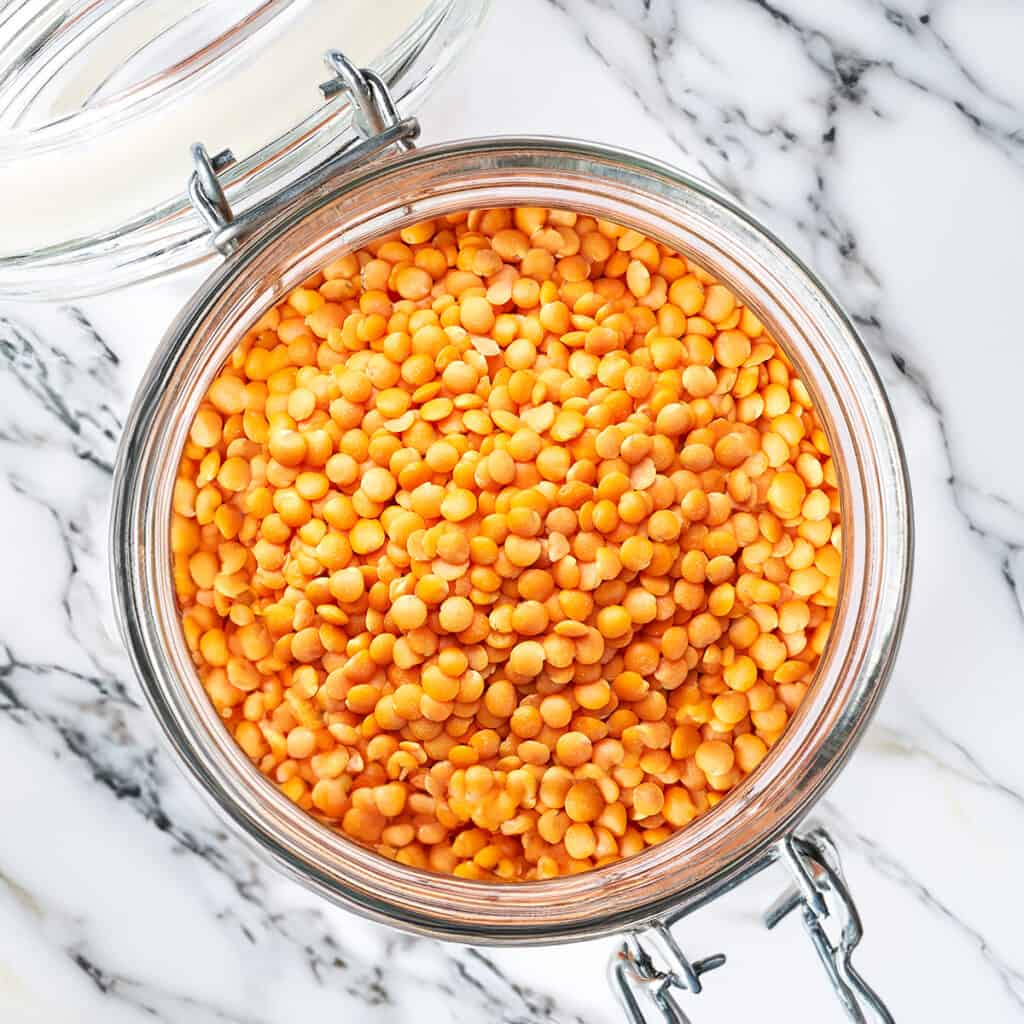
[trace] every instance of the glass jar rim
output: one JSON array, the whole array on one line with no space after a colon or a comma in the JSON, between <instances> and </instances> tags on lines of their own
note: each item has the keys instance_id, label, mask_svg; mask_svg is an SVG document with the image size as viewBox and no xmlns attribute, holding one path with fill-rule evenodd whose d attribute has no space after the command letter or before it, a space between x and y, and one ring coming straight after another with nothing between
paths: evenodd
<instances>
[{"instance_id":1,"label":"glass jar rim","mask_svg":"<svg viewBox=\"0 0 1024 1024\"><path fill-rule=\"evenodd\" d=\"M772 844L803 819L849 756L885 686L902 630L913 554L908 475L892 414L875 370L852 324L819 280L755 218L716 190L668 165L612 147L535 137L471 140L420 149L356 173L295 205L210 276L173 325L152 364L126 425L115 478L112 538L114 583L122 631L151 703L181 760L223 812L281 867L327 897L399 927L463 941L509 943L585 938L645 922L668 907L692 905L766 857ZM559 206L606 217L654 236L705 265L750 304L798 367L837 449L844 517L844 577L833 633L806 701L762 767L710 811L656 847L612 865L552 880L522 883L478 882L425 872L390 861L343 838L294 805L248 763L220 722L196 680L179 634L174 650L175 611L168 562L169 490L190 412L177 403L183 393L197 407L201 386L221 364L243 325L331 255L414 221L453 210L492 205L498 193L514 198L507 205Z\"/></svg>"}]
</instances>

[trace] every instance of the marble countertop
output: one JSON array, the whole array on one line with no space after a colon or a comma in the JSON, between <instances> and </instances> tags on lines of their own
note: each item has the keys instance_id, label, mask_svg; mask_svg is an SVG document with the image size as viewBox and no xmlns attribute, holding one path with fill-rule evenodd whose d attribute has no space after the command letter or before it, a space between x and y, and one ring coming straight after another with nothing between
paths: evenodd
<instances>
[{"instance_id":1,"label":"marble countertop","mask_svg":"<svg viewBox=\"0 0 1024 1024\"><path fill-rule=\"evenodd\" d=\"M471 52L420 113L428 139L500 132L566 134L624 145L693 169L733 192L823 274L859 324L893 402L907 451L916 503L917 569L906 635L888 694L864 743L816 815L837 837L866 928L857 961L900 1021L1024 1020L1021 857L1024 850L1024 712L1024 476L1012 411L1021 400L1024 354L1015 297L1024 277L1024 66L1024 7L1009 0L500 0ZM503 1022L507 1024L603 1024L621 1019L603 977L611 940L547 949L469 949L403 936L330 907L263 866L223 828L173 764L134 680L112 624L107 584L107 518L112 466L122 418L159 335L198 278L190 274L74 306L0 307L0 559L7 582L0 617L0 1018L6 1024L276 1024L294 1020ZM681 997L695 1023L752 1018L820 1023L844 1019L796 918L767 934L758 916L784 883L772 871L678 925L675 935L694 958L724 950L729 964L708 977L703 995Z\"/></svg>"}]
</instances>

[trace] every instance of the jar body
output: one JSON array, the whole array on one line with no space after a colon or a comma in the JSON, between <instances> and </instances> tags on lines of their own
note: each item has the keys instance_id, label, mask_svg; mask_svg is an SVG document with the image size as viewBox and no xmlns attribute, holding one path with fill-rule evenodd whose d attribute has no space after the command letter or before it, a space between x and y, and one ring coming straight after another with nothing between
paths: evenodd
<instances>
[{"instance_id":1,"label":"jar body","mask_svg":"<svg viewBox=\"0 0 1024 1024\"><path fill-rule=\"evenodd\" d=\"M899 640L909 583L911 548L909 492L901 449L883 392L853 327L814 276L756 221L705 185L642 157L588 144L539 139L491 139L425 149L357 170L294 203L211 276L173 325L151 366L126 427L115 483L113 532L114 582L125 640L157 716L185 766L224 813L282 868L333 901L400 927L449 939L482 943L532 943L584 938L628 928L698 905L767 861L775 843L801 820L846 760L880 696ZM168 534L175 471L188 426L212 377L255 317L329 260L411 223L461 209L505 205L567 208L624 224L679 250L734 289L785 349L810 392L837 459L842 499L844 568L832 635L804 704L762 766L714 809L662 844L629 859L579 875L528 883L485 883L432 874L385 859L335 834L294 805L251 765L223 727L200 684L181 635L172 583Z\"/></svg>"}]
</instances>

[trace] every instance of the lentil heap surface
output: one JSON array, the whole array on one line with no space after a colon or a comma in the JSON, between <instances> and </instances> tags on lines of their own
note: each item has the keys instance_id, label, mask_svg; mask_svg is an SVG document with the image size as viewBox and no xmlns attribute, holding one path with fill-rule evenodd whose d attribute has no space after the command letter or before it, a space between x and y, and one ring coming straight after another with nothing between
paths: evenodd
<instances>
[{"instance_id":1,"label":"lentil heap surface","mask_svg":"<svg viewBox=\"0 0 1024 1024\"><path fill-rule=\"evenodd\" d=\"M214 381L191 427L174 492L171 544L185 639L211 700L245 753L293 801L350 837L406 864L472 878L533 879L586 870L657 844L716 803L761 762L805 694L825 643L836 599L841 559L836 469L806 389L755 315L699 267L633 230L566 211L520 208L471 211L416 225L331 264L255 323Z\"/></svg>"}]
</instances>

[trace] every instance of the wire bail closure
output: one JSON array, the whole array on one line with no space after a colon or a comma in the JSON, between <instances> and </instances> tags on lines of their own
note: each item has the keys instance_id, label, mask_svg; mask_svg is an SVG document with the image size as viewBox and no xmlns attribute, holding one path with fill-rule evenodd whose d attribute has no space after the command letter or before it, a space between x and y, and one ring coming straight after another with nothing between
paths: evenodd
<instances>
[{"instance_id":1,"label":"wire bail closure","mask_svg":"<svg viewBox=\"0 0 1024 1024\"><path fill-rule=\"evenodd\" d=\"M642 937L656 947L657 961L637 933L630 934L612 956L609 965L610 982L631 1024L654 1024L654 1020L649 1020L641 1004L646 1001L666 1024L693 1024L677 1002L673 990L678 989L698 994L703 990L701 975L725 965L726 957L720 953L692 962L687 958L664 922L656 921Z\"/></svg>"},{"instance_id":2,"label":"wire bail closure","mask_svg":"<svg viewBox=\"0 0 1024 1024\"><path fill-rule=\"evenodd\" d=\"M765 864L778 860L790 870L794 883L764 913L764 923L770 930L793 911L799 909L805 927L849 1020L857 1024L895 1024L892 1015L852 964L852 954L864 934L861 921L843 875L838 853L831 837L820 827L802 835L791 834L782 839ZM630 934L610 958L609 979L630 1024L693 1024L676 1000L676 991L687 991L695 995L702 991L701 975L724 965L727 959L720 953L692 963L684 954L663 920L655 920L645 931ZM838 938L831 939L826 926L838 930ZM686 910L669 916L672 922L685 915Z\"/></svg>"},{"instance_id":3,"label":"wire bail closure","mask_svg":"<svg viewBox=\"0 0 1024 1024\"><path fill-rule=\"evenodd\" d=\"M225 170L236 162L233 154L230 149L225 149L211 158L202 142L191 145L191 152L194 170L188 182L188 195L193 206L213 232L217 231L232 220L232 213L230 205L218 176L220 171Z\"/></svg>"},{"instance_id":4,"label":"wire bail closure","mask_svg":"<svg viewBox=\"0 0 1024 1024\"><path fill-rule=\"evenodd\" d=\"M286 205L303 194L321 185L340 172L379 155L391 147L401 153L412 148L420 130L416 118L401 118L384 80L374 70L357 68L341 51L331 49L324 55L325 62L334 75L318 87L326 101L344 93L353 106L353 121L358 137L301 176L292 184L240 214L234 214L220 174L237 162L228 148L211 157L202 142L191 146L193 169L187 188L190 202L209 229L212 245L223 255L230 256L250 234L272 218Z\"/></svg>"},{"instance_id":5,"label":"wire bail closure","mask_svg":"<svg viewBox=\"0 0 1024 1024\"><path fill-rule=\"evenodd\" d=\"M341 93L346 93L355 106L355 124L362 137L368 139L380 134L399 123L401 119L393 99L385 83L377 73L369 69L359 69L339 50L328 50L324 58L326 65L335 73L334 77L319 85L319 89L324 99L329 100ZM411 148L413 144L411 140L403 139L396 145L403 150Z\"/></svg>"},{"instance_id":6,"label":"wire bail closure","mask_svg":"<svg viewBox=\"0 0 1024 1024\"><path fill-rule=\"evenodd\" d=\"M845 880L838 852L832 839L824 829L817 828L802 836L789 835L780 843L780 856L792 873L795 883L769 907L764 916L765 925L771 929L794 910L800 909L802 922L828 975L830 982L850 1020L856 1024L894 1024L894 1019L880 998L861 976L852 963L852 954L864 935L860 917ZM831 939L825 926L829 923L839 929L838 938Z\"/></svg>"}]
</instances>

